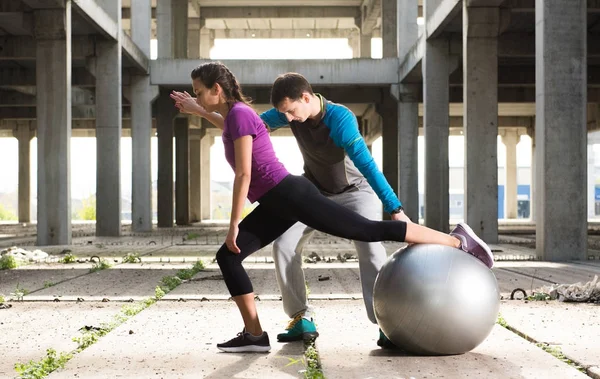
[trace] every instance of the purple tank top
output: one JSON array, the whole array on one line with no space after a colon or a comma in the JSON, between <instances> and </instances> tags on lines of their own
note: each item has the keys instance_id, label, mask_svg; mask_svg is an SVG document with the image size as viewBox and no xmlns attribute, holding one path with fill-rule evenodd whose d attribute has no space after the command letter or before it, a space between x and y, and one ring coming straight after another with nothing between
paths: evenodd
<instances>
[{"instance_id":1,"label":"purple tank top","mask_svg":"<svg viewBox=\"0 0 600 379\"><path fill-rule=\"evenodd\" d=\"M281 162L279 161L274 152L269 133L262 120L251 107L241 102L237 102L231 108L227 116L224 120L224 129L222 135L226 159L235 172L235 160L234 141L239 138L248 135L252 136L253 141L252 148L252 155L251 178L248 195L249 202L254 202L258 200L266 193L282 181L289 173Z\"/></svg>"}]
</instances>

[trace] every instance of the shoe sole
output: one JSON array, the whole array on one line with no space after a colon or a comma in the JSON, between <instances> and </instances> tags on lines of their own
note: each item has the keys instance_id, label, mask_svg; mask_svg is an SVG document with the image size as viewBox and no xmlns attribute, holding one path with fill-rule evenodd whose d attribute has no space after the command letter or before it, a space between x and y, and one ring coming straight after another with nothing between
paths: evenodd
<instances>
[{"instance_id":1,"label":"shoe sole","mask_svg":"<svg viewBox=\"0 0 600 379\"><path fill-rule=\"evenodd\" d=\"M490 267L488 268L492 268L494 261L493 255L488 245L476 235L472 229L465 223L460 223L459 226L463 228L471 238L475 240L484 250L486 252L492 263Z\"/></svg>"},{"instance_id":2,"label":"shoe sole","mask_svg":"<svg viewBox=\"0 0 600 379\"><path fill-rule=\"evenodd\" d=\"M250 346L234 347L219 347L217 346L218 349L224 352L231 353L240 353L251 352L262 353L269 352L271 348L270 346L266 346L248 345Z\"/></svg>"},{"instance_id":3,"label":"shoe sole","mask_svg":"<svg viewBox=\"0 0 600 379\"><path fill-rule=\"evenodd\" d=\"M290 338L285 337L281 338L277 338L278 342L287 342L302 341L300 340L306 341L310 341L316 339L319 335L320 334L317 331L313 332L306 332L301 335L294 337L288 337Z\"/></svg>"}]
</instances>

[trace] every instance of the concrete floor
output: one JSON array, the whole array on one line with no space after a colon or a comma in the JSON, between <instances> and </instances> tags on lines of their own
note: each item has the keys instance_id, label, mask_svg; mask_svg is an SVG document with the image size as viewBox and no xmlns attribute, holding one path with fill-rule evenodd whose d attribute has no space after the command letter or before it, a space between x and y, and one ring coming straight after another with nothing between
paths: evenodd
<instances>
[{"instance_id":1,"label":"concrete floor","mask_svg":"<svg viewBox=\"0 0 600 379\"><path fill-rule=\"evenodd\" d=\"M83 326L97 326L114 318L125 304L151 297L160 279L203 259L207 268L169 293L162 299L126 321L70 360L65 367L52 373L49 378L302 378L304 346L300 343L281 344L276 341L276 334L283 330L288 320L283 311L268 247L251 257L246 265L259 299L257 303L263 326L270 334L272 350L269 354L223 354L214 345L232 337L242 328L242 322L212 259L225 233L222 227L180 228L135 235L128 233L119 238L98 238L93 235L93 225L73 227L76 235L71 246L44 248L51 255L46 261L0 272L0 293L9 299L18 287L30 291L21 301L10 301L11 308L0 309L0 377L15 377L14 363L42 359L48 347L66 353L78 346L72 340ZM367 318L361 294L358 266L350 242L317 234L305 250L305 258L314 252L326 262L305 263L305 272L320 334L316 343L325 376L329 378L600 378L600 327L600 312L597 305L541 301L508 300L515 287L527 292L554 283L586 282L600 274L600 260L560 263L542 262L529 258L536 253L526 245L532 241L527 235L503 236L499 245L492 246L498 258L494 271L503 296L500 312L509 329L496 325L486 340L471 352L462 355L443 357L420 357L382 350L376 344L378 329ZM31 227L4 224L0 229L0 248L16 245L32 250L35 239ZM89 273L91 263L84 260L93 255L104 257L113 265L110 269ZM543 350L536 343L548 344L582 367L581 371ZM67 248L84 263L62 264L57 262ZM122 256L135 252L142 257L142 263L122 263ZM199 238L188 240L182 238L191 231L200 234ZM402 244L385 244L390 254ZM339 255L349 257L344 263L334 258Z\"/></svg>"}]
</instances>

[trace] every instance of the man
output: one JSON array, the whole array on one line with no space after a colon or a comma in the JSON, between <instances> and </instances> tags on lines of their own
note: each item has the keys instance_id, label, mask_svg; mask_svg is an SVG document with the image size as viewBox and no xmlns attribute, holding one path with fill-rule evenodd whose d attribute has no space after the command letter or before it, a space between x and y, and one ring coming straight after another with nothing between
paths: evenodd
<instances>
[{"instance_id":1,"label":"man","mask_svg":"<svg viewBox=\"0 0 600 379\"><path fill-rule=\"evenodd\" d=\"M278 76L273 85L270 102L275 107L259 115L271 130L290 125L304 159L304 175L320 189L329 198L369 219L375 219L378 215L379 202L383 203L384 211L390 214L392 220L412 221L404 214L402 204L377 166L360 133L355 115L345 106L328 101L320 95L314 93L310 84L301 74L289 73ZM302 249L314 231L301 223L297 223L274 242L273 251L277 279L282 295L284 310L291 319L285 332L277 335L278 341L283 342L312 339L318 336L311 309L308 304L304 275L302 267ZM371 322L376 323L372 302L374 282L380 269L387 259L387 252L381 243L354 242L358 257L364 303ZM183 112L202 116L218 127L223 128L223 119L219 114L205 112L187 93L174 92L171 96L176 102L176 106ZM467 232L457 227L452 233L466 245L474 243ZM393 343L380 331L377 344L384 348L394 348Z\"/></svg>"},{"instance_id":2,"label":"man","mask_svg":"<svg viewBox=\"0 0 600 379\"><path fill-rule=\"evenodd\" d=\"M360 133L355 115L345 106L328 101L320 95L314 93L309 83L301 74L288 73L278 77L272 87L271 102L274 107L260 116L272 130L289 125L297 141L304 160L304 175L316 185L326 196L369 219L375 219L379 212L378 198L393 220L411 221L403 212L401 203L373 159ZM282 342L318 337L312 312L308 304L302 262L302 248L315 230L298 223L274 242L273 255L285 312L292 318L286 332L276 336ZM387 252L381 243L354 242L358 257L363 297L370 322L376 323L372 302L374 282L381 267L387 259ZM381 331L378 345L384 347L394 347Z\"/></svg>"}]
</instances>

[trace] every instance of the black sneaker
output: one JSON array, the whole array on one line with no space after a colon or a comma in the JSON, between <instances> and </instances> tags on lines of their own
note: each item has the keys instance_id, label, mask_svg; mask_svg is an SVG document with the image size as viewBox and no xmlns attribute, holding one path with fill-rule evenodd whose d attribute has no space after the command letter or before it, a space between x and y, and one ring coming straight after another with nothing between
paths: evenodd
<instances>
[{"instance_id":1,"label":"black sneaker","mask_svg":"<svg viewBox=\"0 0 600 379\"><path fill-rule=\"evenodd\" d=\"M268 334L264 331L261 336L257 337L252 336L250 333L246 332L244 327L242 332L238 333L236 337L224 343L217 344L217 348L222 351L231 353L242 352L269 352L271 348L269 341Z\"/></svg>"}]
</instances>

